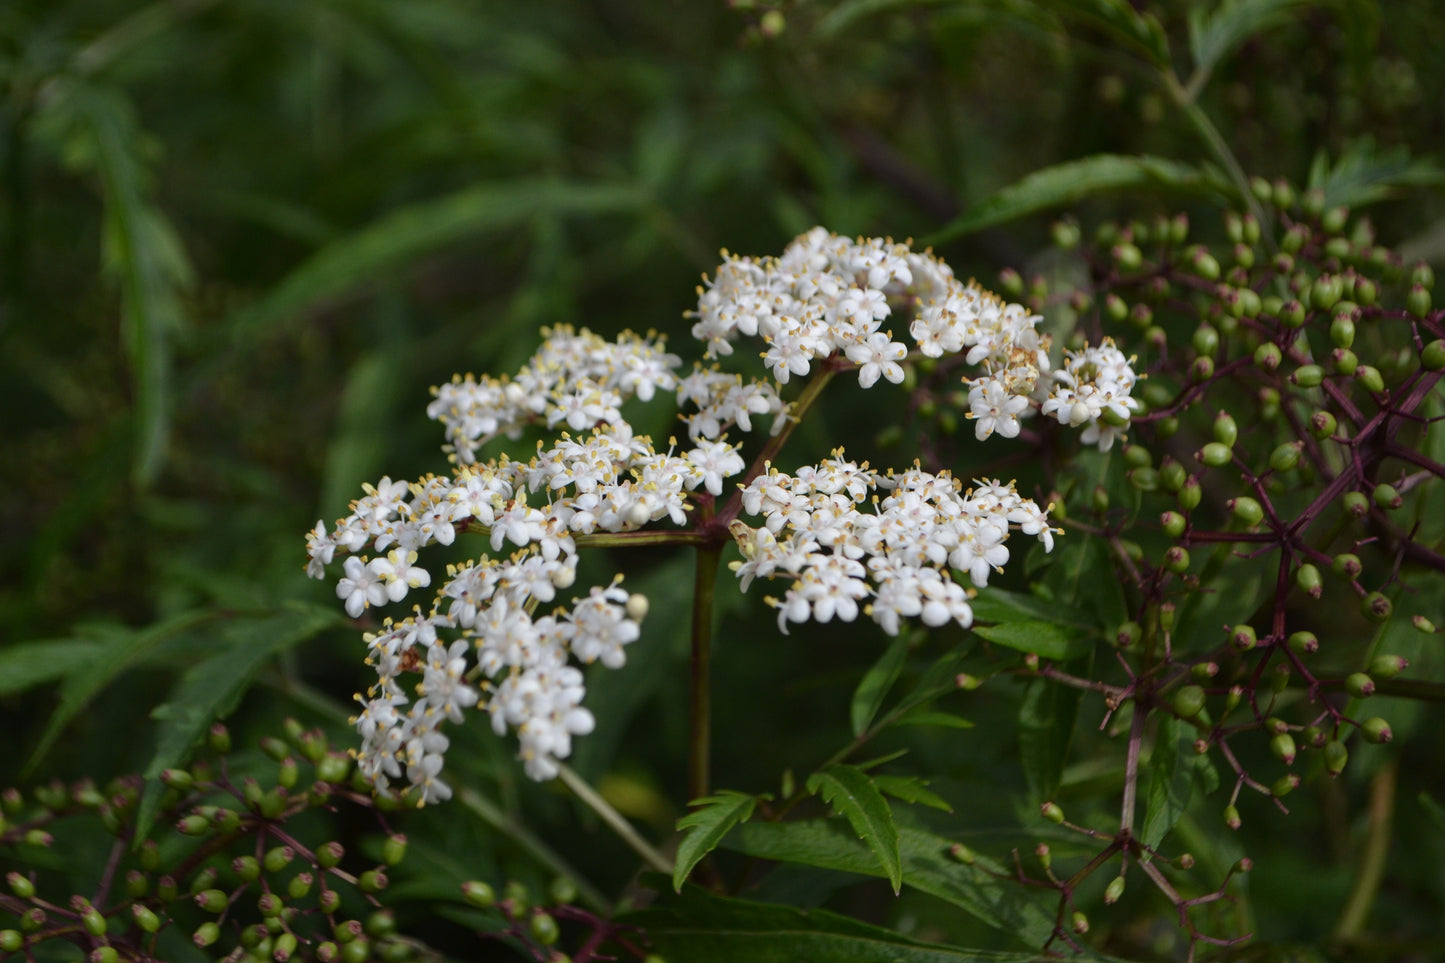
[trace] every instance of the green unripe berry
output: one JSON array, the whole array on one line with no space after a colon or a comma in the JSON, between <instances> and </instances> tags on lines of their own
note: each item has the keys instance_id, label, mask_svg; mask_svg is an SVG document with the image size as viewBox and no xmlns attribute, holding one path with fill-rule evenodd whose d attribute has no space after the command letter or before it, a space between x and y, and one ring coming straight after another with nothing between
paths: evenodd
<instances>
[{"instance_id":1,"label":"green unripe berry","mask_svg":"<svg viewBox=\"0 0 1445 963\"><path fill-rule=\"evenodd\" d=\"M1199 505L1202 498L1202 488L1197 476L1190 475L1186 480L1184 485L1180 490L1177 497L1178 504L1186 512L1191 511Z\"/></svg>"},{"instance_id":2,"label":"green unripe berry","mask_svg":"<svg viewBox=\"0 0 1445 963\"><path fill-rule=\"evenodd\" d=\"M1190 369L1190 377L1193 382L1204 382L1213 377L1215 370L1215 365L1212 358L1205 356L1199 356L1192 362Z\"/></svg>"},{"instance_id":3,"label":"green unripe berry","mask_svg":"<svg viewBox=\"0 0 1445 963\"><path fill-rule=\"evenodd\" d=\"M1181 574L1188 570L1190 562L1189 552L1178 546L1173 546L1166 551L1164 556L1163 567L1172 573Z\"/></svg>"},{"instance_id":4,"label":"green unripe berry","mask_svg":"<svg viewBox=\"0 0 1445 963\"><path fill-rule=\"evenodd\" d=\"M1180 422L1178 417L1173 415L1162 417L1156 424L1156 434L1159 439L1165 440L1177 434L1180 426Z\"/></svg>"},{"instance_id":5,"label":"green unripe berry","mask_svg":"<svg viewBox=\"0 0 1445 963\"><path fill-rule=\"evenodd\" d=\"M1072 250L1077 247L1080 242L1082 233L1078 224L1071 220L1062 220L1054 223L1051 228L1051 238L1053 243L1062 250L1067 251Z\"/></svg>"},{"instance_id":6,"label":"green unripe berry","mask_svg":"<svg viewBox=\"0 0 1445 963\"><path fill-rule=\"evenodd\" d=\"M1327 411L1317 411L1311 417L1310 424L1312 434L1317 438L1321 439L1332 437L1337 429L1337 421L1334 415Z\"/></svg>"},{"instance_id":7,"label":"green unripe berry","mask_svg":"<svg viewBox=\"0 0 1445 963\"><path fill-rule=\"evenodd\" d=\"M1300 366L1290 377L1291 383L1306 388L1318 387L1324 379L1324 369L1318 365L1309 364Z\"/></svg>"},{"instance_id":8,"label":"green unripe berry","mask_svg":"<svg viewBox=\"0 0 1445 963\"><path fill-rule=\"evenodd\" d=\"M389 909L380 909L369 915L364 925L365 932L372 937L384 937L390 935L396 931L397 926L394 912Z\"/></svg>"},{"instance_id":9,"label":"green unripe berry","mask_svg":"<svg viewBox=\"0 0 1445 963\"><path fill-rule=\"evenodd\" d=\"M344 847L338 841L330 841L317 848L316 860L319 867L323 869L331 869L338 865L344 856Z\"/></svg>"},{"instance_id":10,"label":"green unripe berry","mask_svg":"<svg viewBox=\"0 0 1445 963\"><path fill-rule=\"evenodd\" d=\"M131 908L133 917L138 927L146 933L155 933L160 929L161 921L157 915L147 907L139 903L132 903Z\"/></svg>"},{"instance_id":11,"label":"green unripe berry","mask_svg":"<svg viewBox=\"0 0 1445 963\"><path fill-rule=\"evenodd\" d=\"M212 752L223 756L231 751L231 739L229 731L223 723L214 723L208 731L208 745Z\"/></svg>"},{"instance_id":12,"label":"green unripe berry","mask_svg":"<svg viewBox=\"0 0 1445 963\"><path fill-rule=\"evenodd\" d=\"M32 881L18 872L12 871L6 874L6 882L12 893L19 899L28 900L34 898L36 890Z\"/></svg>"},{"instance_id":13,"label":"green unripe berry","mask_svg":"<svg viewBox=\"0 0 1445 963\"><path fill-rule=\"evenodd\" d=\"M285 905L279 896L269 892L262 894L257 900L257 908L263 918L279 916Z\"/></svg>"},{"instance_id":14,"label":"green unripe berry","mask_svg":"<svg viewBox=\"0 0 1445 963\"><path fill-rule=\"evenodd\" d=\"M1392 679L1405 669L1409 663L1403 658L1397 655L1387 654L1382 654L1375 657L1372 661L1369 668L1369 674L1373 677L1385 680Z\"/></svg>"},{"instance_id":15,"label":"green unripe berry","mask_svg":"<svg viewBox=\"0 0 1445 963\"><path fill-rule=\"evenodd\" d=\"M1160 521L1163 532L1170 538L1178 538L1184 533L1186 526L1186 519L1180 513L1173 511L1167 511L1161 514Z\"/></svg>"},{"instance_id":16,"label":"green unripe berry","mask_svg":"<svg viewBox=\"0 0 1445 963\"><path fill-rule=\"evenodd\" d=\"M1375 505L1383 510L1393 510L1399 508L1403 503L1403 498L1394 487L1388 484L1379 484L1372 490L1371 497Z\"/></svg>"},{"instance_id":17,"label":"green unripe berry","mask_svg":"<svg viewBox=\"0 0 1445 963\"><path fill-rule=\"evenodd\" d=\"M1264 513L1262 506L1256 499L1246 496L1241 496L1227 501L1226 506L1236 520L1245 527L1251 528L1257 525L1262 521Z\"/></svg>"},{"instance_id":18,"label":"green unripe berry","mask_svg":"<svg viewBox=\"0 0 1445 963\"><path fill-rule=\"evenodd\" d=\"M317 960L321 963L334 963L339 959L340 953L340 948L335 942L327 940L317 945L315 952Z\"/></svg>"},{"instance_id":19,"label":"green unripe berry","mask_svg":"<svg viewBox=\"0 0 1445 963\"><path fill-rule=\"evenodd\" d=\"M81 915L81 921L84 928L92 937L98 938L104 936L107 930L107 923L105 917L93 906L87 904Z\"/></svg>"},{"instance_id":20,"label":"green unripe berry","mask_svg":"<svg viewBox=\"0 0 1445 963\"><path fill-rule=\"evenodd\" d=\"M1438 339L1429 343L1422 349L1420 357L1422 368L1428 371L1437 371L1445 369L1445 339Z\"/></svg>"},{"instance_id":21,"label":"green unripe berry","mask_svg":"<svg viewBox=\"0 0 1445 963\"><path fill-rule=\"evenodd\" d=\"M1302 563L1296 573L1296 585L1312 598L1318 599L1322 596L1323 581L1320 571L1316 566L1310 563Z\"/></svg>"},{"instance_id":22,"label":"green unripe berry","mask_svg":"<svg viewBox=\"0 0 1445 963\"><path fill-rule=\"evenodd\" d=\"M1353 518L1360 518L1369 513L1369 499L1361 492L1354 491L1345 493L1340 501L1347 515Z\"/></svg>"},{"instance_id":23,"label":"green unripe berry","mask_svg":"<svg viewBox=\"0 0 1445 963\"><path fill-rule=\"evenodd\" d=\"M1266 371L1273 371L1282 363L1283 357L1280 347L1272 342L1264 342L1254 351L1253 358L1255 365Z\"/></svg>"},{"instance_id":24,"label":"green unripe berry","mask_svg":"<svg viewBox=\"0 0 1445 963\"><path fill-rule=\"evenodd\" d=\"M292 878L287 885L288 896L293 900L301 900L309 894L314 882L314 875L309 872L301 872Z\"/></svg>"},{"instance_id":25,"label":"green unripe berry","mask_svg":"<svg viewBox=\"0 0 1445 963\"><path fill-rule=\"evenodd\" d=\"M0 930L0 951L10 954L17 953L25 946L25 936L17 930L11 929Z\"/></svg>"},{"instance_id":26,"label":"green unripe berry","mask_svg":"<svg viewBox=\"0 0 1445 963\"><path fill-rule=\"evenodd\" d=\"M392 834L384 841L382 849L382 861L388 866L395 866L402 862L405 857L407 845L407 839L405 835L397 834Z\"/></svg>"},{"instance_id":27,"label":"green unripe berry","mask_svg":"<svg viewBox=\"0 0 1445 963\"><path fill-rule=\"evenodd\" d=\"M1224 811L1224 821L1227 827L1233 830L1238 830L1242 824L1241 818L1237 808L1233 805L1227 805Z\"/></svg>"},{"instance_id":28,"label":"green unripe berry","mask_svg":"<svg viewBox=\"0 0 1445 963\"><path fill-rule=\"evenodd\" d=\"M197 906L207 913L218 914L226 909L229 904L228 895L222 890L213 888L204 890L196 894L194 898Z\"/></svg>"},{"instance_id":29,"label":"green unripe berry","mask_svg":"<svg viewBox=\"0 0 1445 963\"><path fill-rule=\"evenodd\" d=\"M1294 653L1301 656L1312 655L1318 651L1319 645L1316 635L1308 631L1297 631L1288 637L1287 644Z\"/></svg>"},{"instance_id":30,"label":"green unripe berry","mask_svg":"<svg viewBox=\"0 0 1445 963\"><path fill-rule=\"evenodd\" d=\"M1131 272L1138 270L1142 263L1142 255L1138 247L1132 243L1124 242L1113 246L1111 253L1117 265L1122 271Z\"/></svg>"},{"instance_id":31,"label":"green unripe berry","mask_svg":"<svg viewBox=\"0 0 1445 963\"><path fill-rule=\"evenodd\" d=\"M339 908L340 900L340 893L334 889L324 888L318 895L317 900L318 908L324 913L333 913Z\"/></svg>"},{"instance_id":32,"label":"green unripe berry","mask_svg":"<svg viewBox=\"0 0 1445 963\"><path fill-rule=\"evenodd\" d=\"M1109 319L1116 323L1121 323L1127 319L1129 312L1128 304L1116 294L1111 292L1105 296L1104 305L1104 312Z\"/></svg>"},{"instance_id":33,"label":"green unripe berry","mask_svg":"<svg viewBox=\"0 0 1445 963\"><path fill-rule=\"evenodd\" d=\"M1209 661L1194 664L1190 669L1191 675L1194 679L1200 682L1206 682L1214 678L1219 673L1219 665L1215 662Z\"/></svg>"},{"instance_id":34,"label":"green unripe berry","mask_svg":"<svg viewBox=\"0 0 1445 963\"><path fill-rule=\"evenodd\" d=\"M1348 313L1342 314L1337 312L1331 324L1330 333L1332 344L1338 348L1352 348L1356 332L1354 322Z\"/></svg>"},{"instance_id":35,"label":"green unripe berry","mask_svg":"<svg viewBox=\"0 0 1445 963\"><path fill-rule=\"evenodd\" d=\"M1323 275L1315 280L1310 290L1310 301L1313 307L1318 310L1330 310L1340 299L1343 292L1343 284L1337 276Z\"/></svg>"},{"instance_id":36,"label":"green unripe berry","mask_svg":"<svg viewBox=\"0 0 1445 963\"><path fill-rule=\"evenodd\" d=\"M1253 627L1247 624L1235 625L1231 630L1230 642L1237 651L1245 652L1253 649L1257 644L1257 636Z\"/></svg>"},{"instance_id":37,"label":"green unripe berry","mask_svg":"<svg viewBox=\"0 0 1445 963\"><path fill-rule=\"evenodd\" d=\"M1115 644L1122 649L1127 649L1137 644L1142 637L1142 627L1138 622L1129 621L1120 625L1115 636Z\"/></svg>"},{"instance_id":38,"label":"green unripe berry","mask_svg":"<svg viewBox=\"0 0 1445 963\"><path fill-rule=\"evenodd\" d=\"M1212 426L1213 435L1216 441L1232 448L1236 441L1238 436L1237 424L1231 415L1226 412L1220 412L1216 417Z\"/></svg>"},{"instance_id":39,"label":"green unripe berry","mask_svg":"<svg viewBox=\"0 0 1445 963\"><path fill-rule=\"evenodd\" d=\"M1300 782L1300 777L1292 772L1281 777L1272 784L1271 791L1272 795L1277 798L1284 797L1297 788Z\"/></svg>"},{"instance_id":40,"label":"green unripe berry","mask_svg":"<svg viewBox=\"0 0 1445 963\"><path fill-rule=\"evenodd\" d=\"M295 858L295 851L289 846L281 845L268 850L263 857L263 866L268 873L278 873L288 865Z\"/></svg>"},{"instance_id":41,"label":"green unripe berry","mask_svg":"<svg viewBox=\"0 0 1445 963\"><path fill-rule=\"evenodd\" d=\"M1416 284L1410 290L1406 299L1406 307L1408 312L1417 319L1422 319L1430 313L1432 302L1430 290L1422 285Z\"/></svg>"},{"instance_id":42,"label":"green unripe berry","mask_svg":"<svg viewBox=\"0 0 1445 963\"><path fill-rule=\"evenodd\" d=\"M1183 465L1176 461L1171 457L1166 456L1159 469L1159 484L1165 490L1172 493L1177 493L1185 484L1187 477L1187 472Z\"/></svg>"},{"instance_id":43,"label":"green unripe berry","mask_svg":"<svg viewBox=\"0 0 1445 963\"><path fill-rule=\"evenodd\" d=\"M1130 470L1126 476L1132 487L1142 492L1152 492L1158 490L1158 473L1154 468L1143 467Z\"/></svg>"},{"instance_id":44,"label":"green unripe berry","mask_svg":"<svg viewBox=\"0 0 1445 963\"><path fill-rule=\"evenodd\" d=\"M1336 373L1345 376L1350 376L1354 374L1359 366L1358 358L1352 350L1337 347L1331 354L1331 364Z\"/></svg>"},{"instance_id":45,"label":"green unripe berry","mask_svg":"<svg viewBox=\"0 0 1445 963\"><path fill-rule=\"evenodd\" d=\"M370 956L370 942L365 939L355 939L342 945L340 955L343 963L366 963Z\"/></svg>"},{"instance_id":46,"label":"green unripe berry","mask_svg":"<svg viewBox=\"0 0 1445 963\"><path fill-rule=\"evenodd\" d=\"M1381 394L1385 389L1384 378L1379 369L1369 365L1359 365L1355 371L1355 380L1363 389L1372 394Z\"/></svg>"},{"instance_id":47,"label":"green unripe berry","mask_svg":"<svg viewBox=\"0 0 1445 963\"><path fill-rule=\"evenodd\" d=\"M1348 750L1342 742L1336 740L1325 743L1322 751L1325 768L1330 777L1337 777L1344 769L1348 760Z\"/></svg>"},{"instance_id":48,"label":"green unripe berry","mask_svg":"<svg viewBox=\"0 0 1445 963\"><path fill-rule=\"evenodd\" d=\"M1355 698L1367 698L1375 693L1376 687L1374 680L1367 674L1362 672L1357 672L1349 674L1345 681L1346 691Z\"/></svg>"},{"instance_id":49,"label":"green unripe berry","mask_svg":"<svg viewBox=\"0 0 1445 963\"><path fill-rule=\"evenodd\" d=\"M1126 466L1130 468L1148 467L1152 465L1152 453L1142 445L1129 445L1124 448L1123 453Z\"/></svg>"},{"instance_id":50,"label":"green unripe berry","mask_svg":"<svg viewBox=\"0 0 1445 963\"><path fill-rule=\"evenodd\" d=\"M287 963L297 949L298 939L292 932L283 932L276 937L273 946L271 956L278 963Z\"/></svg>"},{"instance_id":51,"label":"green unripe berry","mask_svg":"<svg viewBox=\"0 0 1445 963\"><path fill-rule=\"evenodd\" d=\"M1081 936L1089 933L1090 925L1086 914L1081 911L1074 911L1071 916L1071 927L1074 934Z\"/></svg>"},{"instance_id":52,"label":"green unripe berry","mask_svg":"<svg viewBox=\"0 0 1445 963\"><path fill-rule=\"evenodd\" d=\"M1182 687L1175 693L1172 704L1175 711L1181 718L1191 719L1197 716L1204 707L1206 695L1204 689L1200 686L1191 684Z\"/></svg>"},{"instance_id":53,"label":"green unripe berry","mask_svg":"<svg viewBox=\"0 0 1445 963\"><path fill-rule=\"evenodd\" d=\"M1392 729L1384 719L1375 716L1361 724L1359 728L1362 738L1373 744L1382 744L1389 743L1393 738Z\"/></svg>"},{"instance_id":54,"label":"green unripe berry","mask_svg":"<svg viewBox=\"0 0 1445 963\"><path fill-rule=\"evenodd\" d=\"M1328 234L1338 234L1343 231L1347 223L1349 214L1349 208L1344 206L1337 206L1324 212L1321 218L1321 227Z\"/></svg>"},{"instance_id":55,"label":"green unripe berry","mask_svg":"<svg viewBox=\"0 0 1445 963\"><path fill-rule=\"evenodd\" d=\"M1295 468L1299 461L1303 445L1299 442L1291 442L1282 444L1275 448L1270 457L1270 468L1277 472L1287 472Z\"/></svg>"},{"instance_id":56,"label":"green unripe berry","mask_svg":"<svg viewBox=\"0 0 1445 963\"><path fill-rule=\"evenodd\" d=\"M1190 259L1190 265L1195 274L1206 280L1217 280L1220 275L1220 266L1218 262L1206 249L1200 247L1195 249Z\"/></svg>"},{"instance_id":57,"label":"green unripe berry","mask_svg":"<svg viewBox=\"0 0 1445 963\"><path fill-rule=\"evenodd\" d=\"M367 893L375 893L385 889L389 882L388 878L384 872L378 869L363 872L358 879L358 888Z\"/></svg>"},{"instance_id":58,"label":"green unripe berry","mask_svg":"<svg viewBox=\"0 0 1445 963\"><path fill-rule=\"evenodd\" d=\"M1332 562L1332 571L1337 575L1353 580L1357 578L1362 572L1362 563L1358 556L1350 553L1343 553L1335 556Z\"/></svg>"},{"instance_id":59,"label":"green unripe berry","mask_svg":"<svg viewBox=\"0 0 1445 963\"><path fill-rule=\"evenodd\" d=\"M1212 442L1203 446L1196 454L1196 459L1208 467L1217 468L1230 464L1232 458L1232 452L1229 446L1219 442Z\"/></svg>"},{"instance_id":60,"label":"green unripe berry","mask_svg":"<svg viewBox=\"0 0 1445 963\"><path fill-rule=\"evenodd\" d=\"M1278 663L1272 668L1269 681L1270 689L1276 693L1282 692L1288 687L1292 671L1288 663Z\"/></svg>"},{"instance_id":61,"label":"green unripe berry","mask_svg":"<svg viewBox=\"0 0 1445 963\"><path fill-rule=\"evenodd\" d=\"M1369 593L1362 601L1361 606L1362 613L1367 620L1377 623L1381 623L1387 620L1392 613L1393 607L1392 603L1388 597L1377 591Z\"/></svg>"},{"instance_id":62,"label":"green unripe berry","mask_svg":"<svg viewBox=\"0 0 1445 963\"><path fill-rule=\"evenodd\" d=\"M133 869L127 872L125 879L125 887L127 895L134 900L146 896L149 891L150 881L148 875L141 871Z\"/></svg>"},{"instance_id":63,"label":"green unripe berry","mask_svg":"<svg viewBox=\"0 0 1445 963\"><path fill-rule=\"evenodd\" d=\"M182 835L195 836L203 835L209 832L211 828L211 821L205 816L199 813L192 813L181 818L177 824L177 829Z\"/></svg>"},{"instance_id":64,"label":"green unripe berry","mask_svg":"<svg viewBox=\"0 0 1445 963\"><path fill-rule=\"evenodd\" d=\"M1215 328L1206 322L1200 325L1193 334L1192 343L1197 353L1204 356L1212 356L1218 351L1219 343L1219 336Z\"/></svg>"}]
</instances>

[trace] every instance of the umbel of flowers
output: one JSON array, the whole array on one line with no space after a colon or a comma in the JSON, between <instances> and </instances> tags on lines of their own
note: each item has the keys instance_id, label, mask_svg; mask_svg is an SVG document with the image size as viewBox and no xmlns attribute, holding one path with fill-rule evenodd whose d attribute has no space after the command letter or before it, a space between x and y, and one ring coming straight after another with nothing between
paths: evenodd
<instances>
[{"instance_id":1,"label":"umbel of flowers","mask_svg":"<svg viewBox=\"0 0 1445 963\"><path fill-rule=\"evenodd\" d=\"M1046 510L1000 481L984 480L967 489L946 471L877 471L843 453L787 474L772 465L789 433L833 374L853 369L862 388L903 381L905 364L960 353L974 369L965 381L977 439L1018 436L1021 419L1040 415L1083 430L1082 440L1107 450L1128 426L1136 374L1112 342L1071 353L1055 368L1037 316L955 276L938 257L886 239L846 239L815 227L775 258L726 257L687 316L704 357L687 370L656 333L605 339L585 329L553 328L529 362L512 376L459 376L437 389L427 413L443 425L451 473L369 485L330 531L321 521L308 536L309 574L320 579L338 554L344 557L336 591L352 618L395 606L364 639L377 679L361 701L359 767L379 787L404 779L422 804L452 795L441 774L448 741L444 724L463 722L469 709L485 712L497 734L515 733L525 771L536 780L553 778L576 738L593 729L580 664L621 668L647 610L646 600L621 588L621 577L571 597L580 546L645 538L651 543L732 536L743 557L732 565L744 592L756 578L776 580L782 597L769 599L784 633L792 623L870 618L891 636L911 617L931 626L973 621L962 576L977 587L1008 561L1014 531L1053 544ZM687 438L659 447L628 424L625 405L674 404ZM419 561L430 544L448 545L463 534L482 537L485 554L435 572ZM518 441L529 427L556 433L527 457L482 454L494 440ZM741 453L762 419L770 431L749 463ZM808 383L789 401L795 378Z\"/></svg>"}]
</instances>

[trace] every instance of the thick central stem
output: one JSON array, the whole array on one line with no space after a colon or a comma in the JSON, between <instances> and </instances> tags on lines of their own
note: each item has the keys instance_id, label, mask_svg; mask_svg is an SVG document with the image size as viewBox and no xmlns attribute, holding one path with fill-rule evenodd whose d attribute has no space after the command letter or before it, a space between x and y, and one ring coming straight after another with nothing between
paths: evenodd
<instances>
[{"instance_id":1,"label":"thick central stem","mask_svg":"<svg viewBox=\"0 0 1445 963\"><path fill-rule=\"evenodd\" d=\"M692 615L690 668L691 704L689 750L688 799L697 799L708 795L710 762L710 712L711 700L710 665L714 595L716 578L722 551L722 545L699 545L697 551Z\"/></svg>"}]
</instances>

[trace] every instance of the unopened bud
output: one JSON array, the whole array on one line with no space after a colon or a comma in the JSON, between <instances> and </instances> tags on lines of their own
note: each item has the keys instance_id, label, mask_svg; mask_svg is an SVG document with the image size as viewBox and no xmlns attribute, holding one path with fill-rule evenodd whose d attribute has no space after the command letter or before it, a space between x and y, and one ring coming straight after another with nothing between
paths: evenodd
<instances>
[{"instance_id":1,"label":"unopened bud","mask_svg":"<svg viewBox=\"0 0 1445 963\"><path fill-rule=\"evenodd\" d=\"M1042 817L1047 821L1057 825L1064 823L1065 815L1062 808L1052 801L1043 803L1040 809Z\"/></svg>"},{"instance_id":2,"label":"unopened bud","mask_svg":"<svg viewBox=\"0 0 1445 963\"><path fill-rule=\"evenodd\" d=\"M1393 738L1392 729L1384 719L1375 717L1365 721L1359 727L1361 735L1366 741L1375 744L1389 743Z\"/></svg>"},{"instance_id":3,"label":"unopened bud","mask_svg":"<svg viewBox=\"0 0 1445 963\"><path fill-rule=\"evenodd\" d=\"M1278 759L1286 765L1292 765L1296 758L1297 748L1291 735L1287 732L1274 735L1270 741L1270 751Z\"/></svg>"},{"instance_id":4,"label":"unopened bud","mask_svg":"<svg viewBox=\"0 0 1445 963\"><path fill-rule=\"evenodd\" d=\"M1369 674L1361 672L1355 672L1347 676L1345 682L1345 688L1351 695L1357 698L1366 698L1374 694L1376 690L1376 684Z\"/></svg>"},{"instance_id":5,"label":"unopened bud","mask_svg":"<svg viewBox=\"0 0 1445 963\"><path fill-rule=\"evenodd\" d=\"M1125 877L1121 875L1112 879L1106 888L1104 895L1104 901L1106 905L1111 905L1117 902L1122 896L1125 890Z\"/></svg>"},{"instance_id":6,"label":"unopened bud","mask_svg":"<svg viewBox=\"0 0 1445 963\"><path fill-rule=\"evenodd\" d=\"M1377 591L1369 593L1362 601L1361 606L1362 614L1370 621L1378 623L1386 621L1392 613L1393 605L1389 598Z\"/></svg>"},{"instance_id":7,"label":"unopened bud","mask_svg":"<svg viewBox=\"0 0 1445 963\"><path fill-rule=\"evenodd\" d=\"M1081 911L1076 911L1072 913L1071 924L1073 932L1077 935L1086 935L1089 931L1089 922L1087 916Z\"/></svg>"},{"instance_id":8,"label":"unopened bud","mask_svg":"<svg viewBox=\"0 0 1445 963\"><path fill-rule=\"evenodd\" d=\"M1230 642L1236 650L1243 652L1251 650L1257 645L1257 636L1253 627L1247 624L1241 624L1233 627L1230 631Z\"/></svg>"},{"instance_id":9,"label":"unopened bud","mask_svg":"<svg viewBox=\"0 0 1445 963\"><path fill-rule=\"evenodd\" d=\"M1175 693L1172 704L1175 711L1181 718L1191 719L1198 715L1204 707L1206 694L1203 688L1197 685L1187 685L1182 687Z\"/></svg>"},{"instance_id":10,"label":"unopened bud","mask_svg":"<svg viewBox=\"0 0 1445 963\"><path fill-rule=\"evenodd\" d=\"M1384 680L1392 679L1405 669L1409 665L1408 661L1398 655L1388 654L1382 654L1375 657L1370 664L1369 671L1370 676Z\"/></svg>"},{"instance_id":11,"label":"unopened bud","mask_svg":"<svg viewBox=\"0 0 1445 963\"><path fill-rule=\"evenodd\" d=\"M1331 777L1337 777L1344 769L1348 760L1348 751L1345 745L1339 741L1330 741L1325 744L1322 750L1325 768Z\"/></svg>"},{"instance_id":12,"label":"unopened bud","mask_svg":"<svg viewBox=\"0 0 1445 963\"><path fill-rule=\"evenodd\" d=\"M1238 830L1242 824L1239 812L1234 805L1227 805L1224 811L1224 820L1226 825L1232 830Z\"/></svg>"}]
</instances>

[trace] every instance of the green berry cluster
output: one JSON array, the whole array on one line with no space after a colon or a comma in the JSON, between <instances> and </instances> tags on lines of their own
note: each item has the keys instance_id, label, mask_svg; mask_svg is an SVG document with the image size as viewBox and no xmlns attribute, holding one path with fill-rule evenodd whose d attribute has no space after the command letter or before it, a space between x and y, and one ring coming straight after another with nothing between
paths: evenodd
<instances>
[{"instance_id":1,"label":"green berry cluster","mask_svg":"<svg viewBox=\"0 0 1445 963\"><path fill-rule=\"evenodd\" d=\"M0 851L10 865L44 865L35 849L51 846L69 832L84 833L76 819L95 817L114 840L106 868L90 892L58 896L43 891L38 871L9 871L0 895L0 956L31 959L57 951L40 945L69 943L94 963L172 958L174 941L186 938L203 951L235 961L337 960L349 963L377 960L395 963L418 958L418 944L398 934L395 916L376 899L388 884L387 871L405 858L406 838L388 830L380 812L396 807L394 797L373 797L346 754L331 749L322 733L287 720L284 735L260 741L270 771L235 781L230 776L231 735L223 725L213 726L207 738L208 757L161 773L156 816L141 825L145 785L138 777L121 778L102 788L87 781L68 787L57 783L37 788L28 796L13 787L0 794ZM375 811L383 832L380 862L354 871L339 840L308 846L288 829L289 822L315 809L333 810L345 804Z\"/></svg>"}]
</instances>

